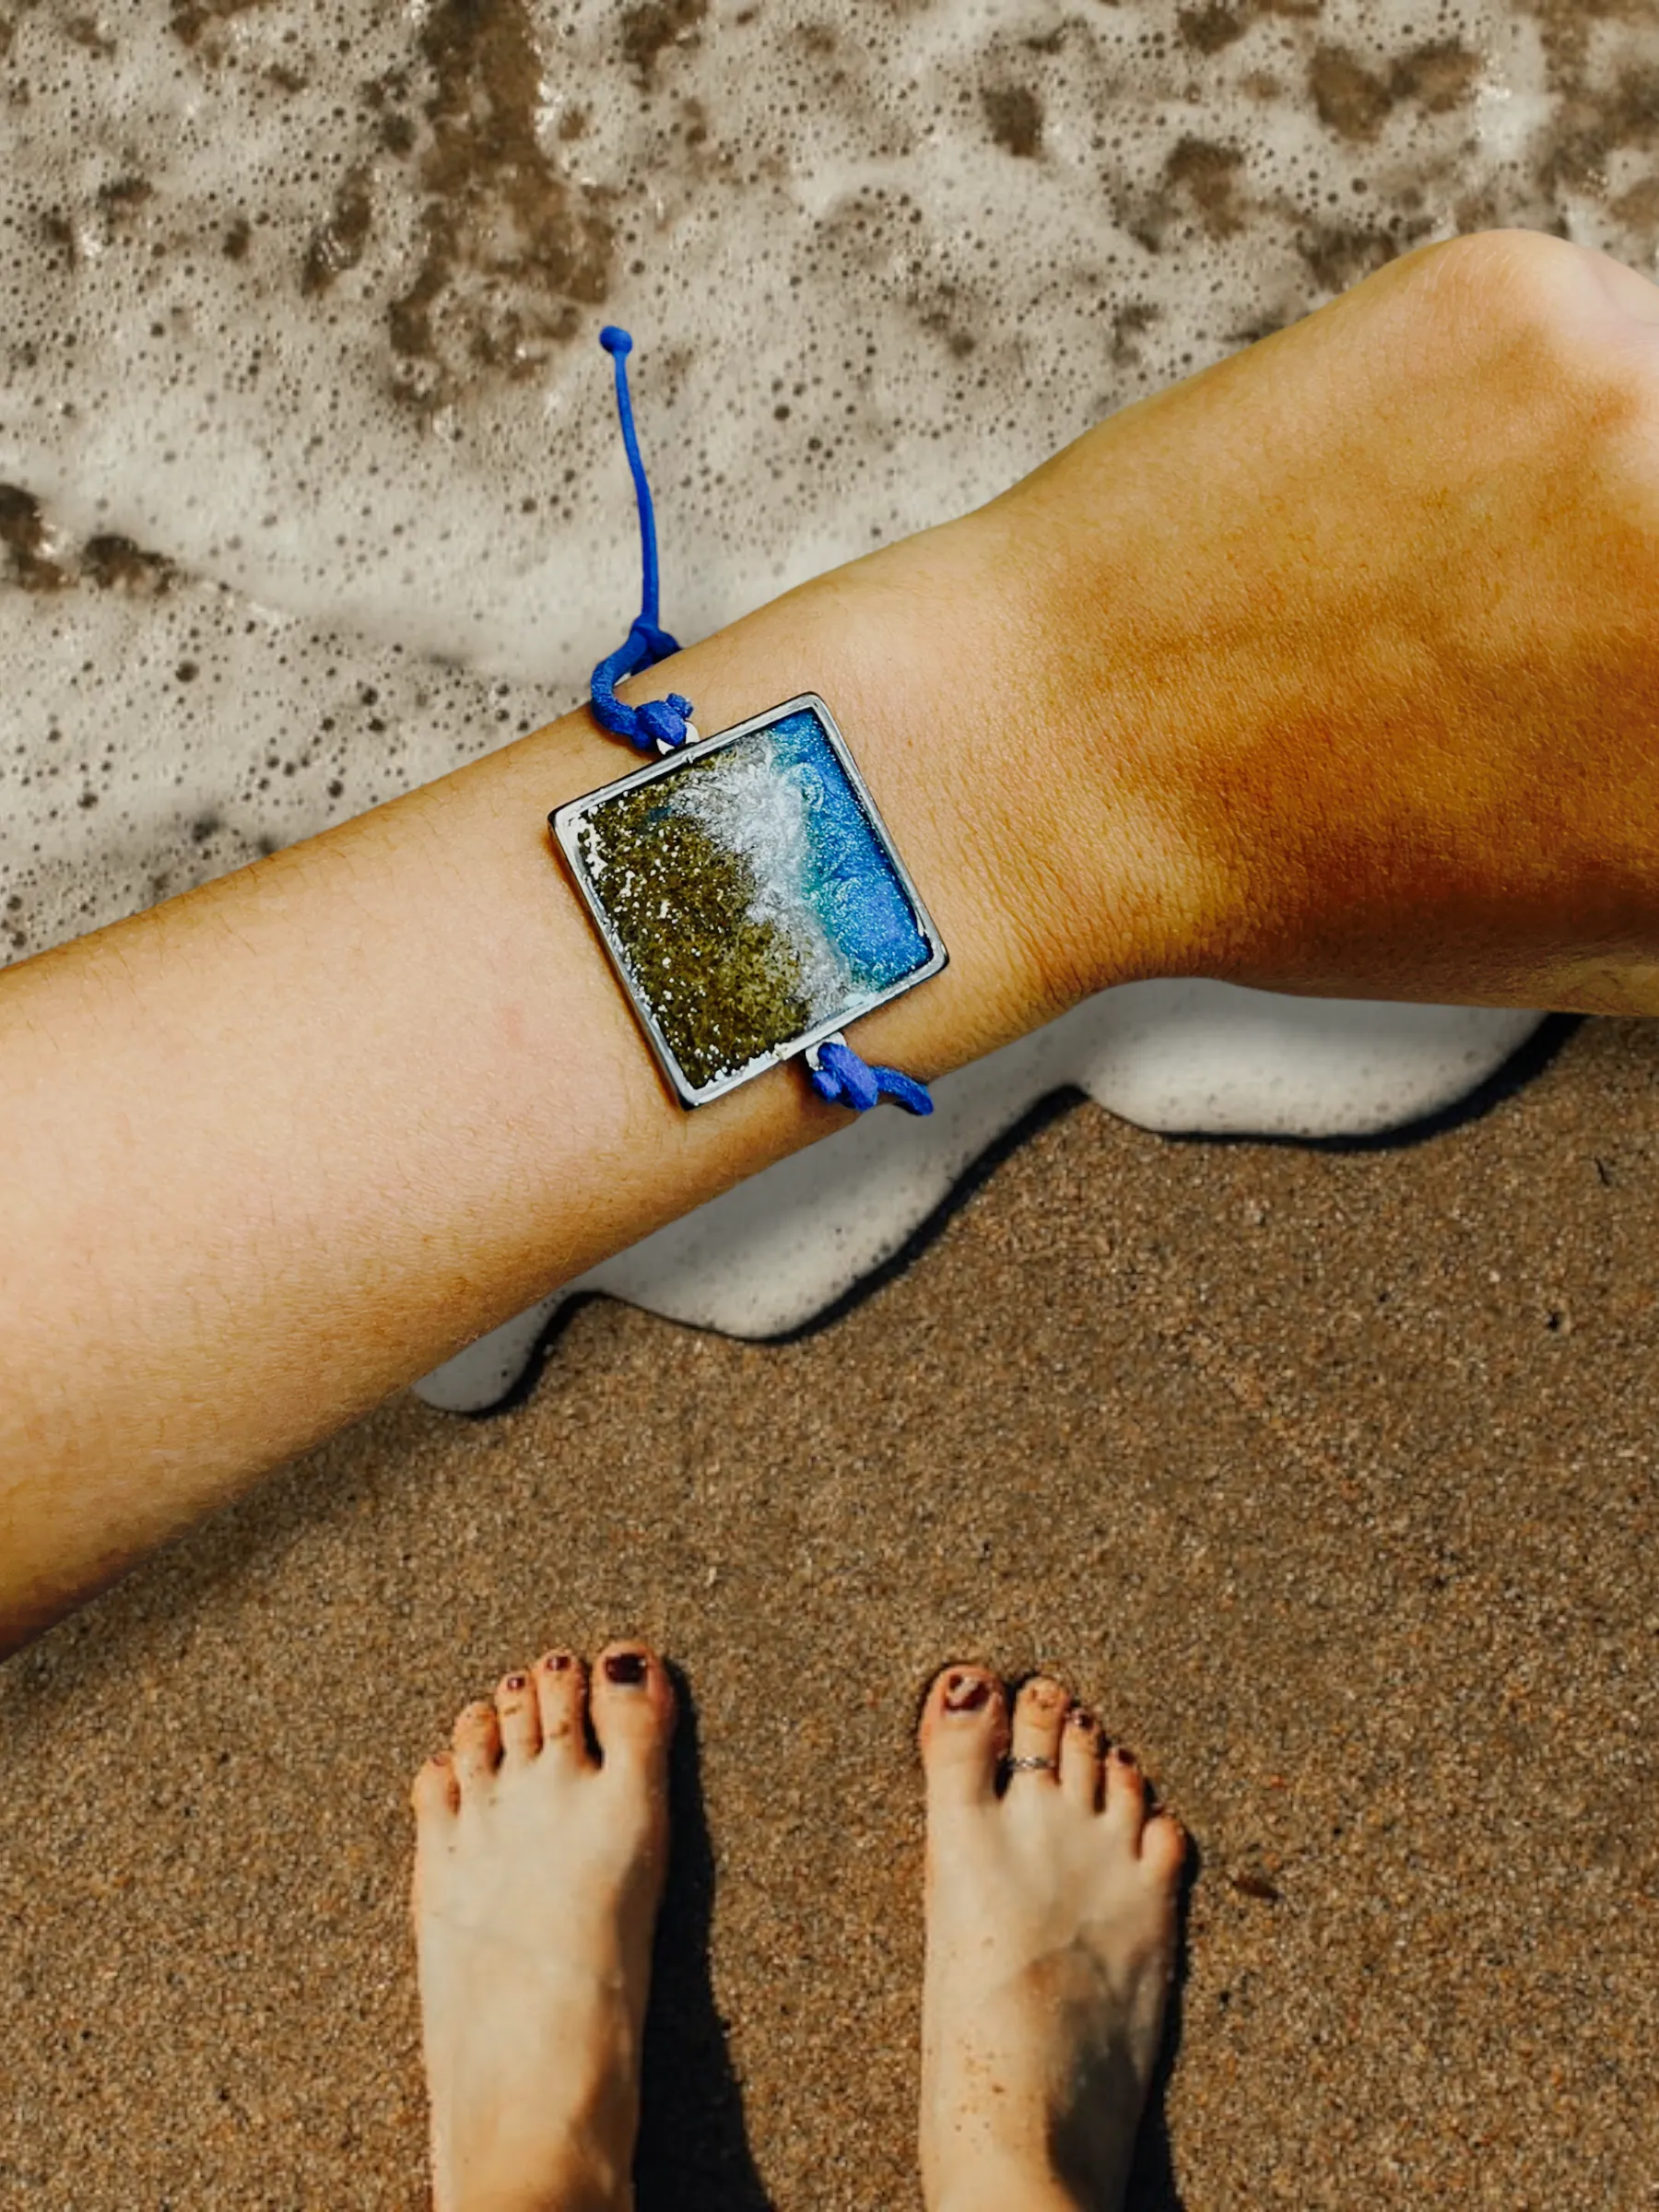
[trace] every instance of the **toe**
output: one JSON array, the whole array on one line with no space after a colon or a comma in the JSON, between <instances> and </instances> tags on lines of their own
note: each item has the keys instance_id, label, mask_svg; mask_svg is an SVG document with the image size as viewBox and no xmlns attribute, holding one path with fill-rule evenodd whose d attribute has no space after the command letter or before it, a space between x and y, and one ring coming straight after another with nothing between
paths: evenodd
<instances>
[{"instance_id":1,"label":"toe","mask_svg":"<svg viewBox=\"0 0 1659 2212\"><path fill-rule=\"evenodd\" d=\"M542 1757L582 1768L592 1764L587 1730L588 1685L585 1666L575 1653L558 1648L544 1655L534 1670L538 1706Z\"/></svg>"},{"instance_id":2,"label":"toe","mask_svg":"<svg viewBox=\"0 0 1659 2212\"><path fill-rule=\"evenodd\" d=\"M606 1647L595 1665L590 1700L594 1729L605 1768L654 1776L661 1771L674 1724L674 1693L662 1660L641 1643L620 1642Z\"/></svg>"},{"instance_id":3,"label":"toe","mask_svg":"<svg viewBox=\"0 0 1659 2212\"><path fill-rule=\"evenodd\" d=\"M1024 1682L1016 1699L1011 1733L1011 1788L1051 1788L1056 1785L1061 1738L1070 1700L1064 1688L1051 1678L1040 1676Z\"/></svg>"},{"instance_id":4,"label":"toe","mask_svg":"<svg viewBox=\"0 0 1659 2212\"><path fill-rule=\"evenodd\" d=\"M1124 1746L1113 1746L1105 1762L1105 1818L1112 1832L1133 1846L1138 1844L1145 1818L1147 1783L1135 1754Z\"/></svg>"},{"instance_id":5,"label":"toe","mask_svg":"<svg viewBox=\"0 0 1659 2212\"><path fill-rule=\"evenodd\" d=\"M1172 1815L1161 1812L1147 1821L1142 1832L1140 1848L1142 1864L1155 1879L1172 1888L1178 1878L1186 1855L1185 1830Z\"/></svg>"},{"instance_id":6,"label":"toe","mask_svg":"<svg viewBox=\"0 0 1659 2212\"><path fill-rule=\"evenodd\" d=\"M500 1757L500 1740L496 1711L492 1704L479 1700L465 1708L456 1722L453 1735L453 1762L464 1802L468 1792L485 1785L493 1774Z\"/></svg>"},{"instance_id":7,"label":"toe","mask_svg":"<svg viewBox=\"0 0 1659 2212\"><path fill-rule=\"evenodd\" d=\"M1081 1706L1070 1707L1060 1744L1060 1784L1067 1802L1092 1815L1099 1807L1101 1779L1101 1739L1098 1721Z\"/></svg>"},{"instance_id":8,"label":"toe","mask_svg":"<svg viewBox=\"0 0 1659 2212\"><path fill-rule=\"evenodd\" d=\"M495 1702L504 1767L521 1767L535 1758L540 1747L541 1734L536 1688L526 1673L515 1672L505 1676L496 1688Z\"/></svg>"},{"instance_id":9,"label":"toe","mask_svg":"<svg viewBox=\"0 0 1659 2212\"><path fill-rule=\"evenodd\" d=\"M985 1668L962 1664L943 1670L930 1688L920 1724L920 1743L930 1800L937 1804L989 1801L994 1797L997 1766L1006 1748L1008 1731L1006 1703L1000 1683Z\"/></svg>"},{"instance_id":10,"label":"toe","mask_svg":"<svg viewBox=\"0 0 1659 2212\"><path fill-rule=\"evenodd\" d=\"M443 1822L452 1818L459 1807L459 1794L452 1759L447 1753L429 1759L417 1772L411 1789L411 1803L418 1824L422 1827Z\"/></svg>"}]
</instances>

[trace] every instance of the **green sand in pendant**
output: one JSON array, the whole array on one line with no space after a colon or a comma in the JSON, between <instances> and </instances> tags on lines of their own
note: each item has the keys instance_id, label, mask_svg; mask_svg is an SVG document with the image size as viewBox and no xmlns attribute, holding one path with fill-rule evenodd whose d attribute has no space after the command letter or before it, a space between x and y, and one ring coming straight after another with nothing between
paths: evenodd
<instances>
[{"instance_id":1,"label":"green sand in pendant","mask_svg":"<svg viewBox=\"0 0 1659 2212\"><path fill-rule=\"evenodd\" d=\"M751 864L722 847L696 818L676 811L661 784L650 784L620 796L591 819L583 842L592 873L606 881L606 909L637 984L692 1088L700 1088L771 1051L808 1027L810 1008L802 990L801 964L784 931L754 912L759 887Z\"/></svg>"},{"instance_id":2,"label":"green sand in pendant","mask_svg":"<svg viewBox=\"0 0 1659 2212\"><path fill-rule=\"evenodd\" d=\"M554 823L635 1004L688 1104L760 1069L943 966L945 956L819 702L798 701L560 811Z\"/></svg>"}]
</instances>

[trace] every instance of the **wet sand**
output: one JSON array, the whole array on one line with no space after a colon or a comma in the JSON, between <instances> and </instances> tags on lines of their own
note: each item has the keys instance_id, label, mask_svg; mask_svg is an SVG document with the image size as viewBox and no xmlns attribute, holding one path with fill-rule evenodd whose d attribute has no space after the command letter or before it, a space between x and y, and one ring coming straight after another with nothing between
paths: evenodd
<instances>
[{"instance_id":1,"label":"wet sand","mask_svg":"<svg viewBox=\"0 0 1659 2212\"><path fill-rule=\"evenodd\" d=\"M641 2212L886 2212L913 2204L921 1815L911 1723L929 1671L955 1655L1056 1669L1137 1747L1197 1840L1176 2048L1133 2202L1146 2208L1641 2206L1659 2183L1659 1942L1654 1747L1659 1599L1652 1397L1659 1024L1587 1026L1522 1094L1410 1149L1352 1153L1162 1141L1079 1105L1009 1158L909 1269L820 1334L784 1347L736 1345L597 1301L577 1313L522 1404L476 1423L394 1401L0 1670L0 2204L80 2212L421 2205L423 2116L406 1909L408 1773L464 1700L548 1641L644 1631L682 1667L694 1714L678 1772L680 1838L653 2030Z\"/></svg>"}]
</instances>

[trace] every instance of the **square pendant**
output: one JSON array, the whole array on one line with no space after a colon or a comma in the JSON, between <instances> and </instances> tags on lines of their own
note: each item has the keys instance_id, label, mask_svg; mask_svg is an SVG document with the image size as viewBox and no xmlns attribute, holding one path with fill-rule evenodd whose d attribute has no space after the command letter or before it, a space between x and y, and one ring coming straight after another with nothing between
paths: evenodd
<instances>
[{"instance_id":1,"label":"square pendant","mask_svg":"<svg viewBox=\"0 0 1659 2212\"><path fill-rule=\"evenodd\" d=\"M943 970L948 957L823 700L807 693L678 751L556 810L549 821L642 1028L683 1105L699 1106L836 1033L847 1024Z\"/></svg>"}]
</instances>

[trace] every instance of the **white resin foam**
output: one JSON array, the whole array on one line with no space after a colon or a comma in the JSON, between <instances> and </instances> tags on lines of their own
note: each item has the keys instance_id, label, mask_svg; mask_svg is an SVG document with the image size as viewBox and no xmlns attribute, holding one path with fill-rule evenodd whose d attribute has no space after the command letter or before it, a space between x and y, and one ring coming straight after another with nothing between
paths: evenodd
<instances>
[{"instance_id":1,"label":"white resin foam","mask_svg":"<svg viewBox=\"0 0 1659 2212\"><path fill-rule=\"evenodd\" d=\"M635 393L662 524L667 623L695 638L796 580L994 493L1102 414L1300 314L1409 243L1497 220L1557 228L1651 270L1659 222L1641 104L1623 94L1657 58L1643 12L1335 0L1316 10L1246 0L1075 7L1031 0L883 8L794 0L129 0L0 12L8 190L0 209L0 922L19 959L422 782L576 700L638 604L630 496L596 329L609 319L636 333ZM776 1329L847 1277L807 1256L792 1274L753 1241L752 1218L792 1191L788 1218L840 1224L847 1255L889 1252L975 1148L1062 1077L1153 1126L1368 1127L1441 1101L1508 1050L1526 1018L1283 1007L1240 1049L1237 998L1185 989L1116 995L948 1085L926 1130L887 1113L610 1265L607 1286L691 1318Z\"/></svg>"},{"instance_id":2,"label":"white resin foam","mask_svg":"<svg viewBox=\"0 0 1659 2212\"><path fill-rule=\"evenodd\" d=\"M820 921L806 892L814 861L807 826L808 800L805 771L782 770L773 761L771 746L744 740L719 758L717 770L679 782L669 804L700 821L721 849L742 855L756 885L748 910L752 919L778 930L794 952L812 1024L830 1017L858 996L858 986L847 960Z\"/></svg>"}]
</instances>

